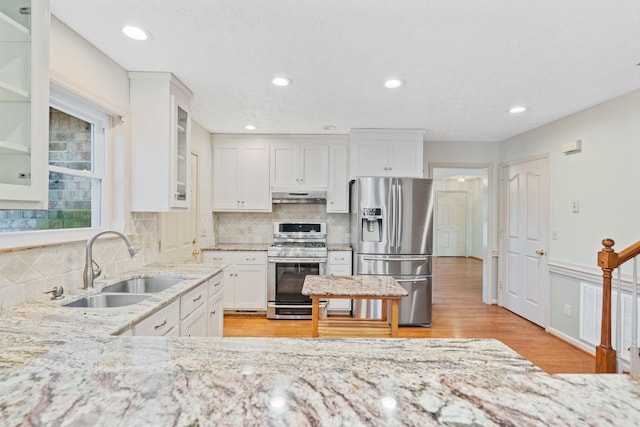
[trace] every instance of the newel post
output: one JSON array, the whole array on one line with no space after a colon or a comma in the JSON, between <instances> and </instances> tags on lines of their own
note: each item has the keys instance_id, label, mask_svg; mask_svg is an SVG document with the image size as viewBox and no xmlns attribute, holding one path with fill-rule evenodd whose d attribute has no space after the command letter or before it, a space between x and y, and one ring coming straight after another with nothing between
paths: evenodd
<instances>
[{"instance_id":1,"label":"newel post","mask_svg":"<svg viewBox=\"0 0 640 427\"><path fill-rule=\"evenodd\" d=\"M602 320L601 337L600 345L596 348L596 373L616 373L616 351L612 348L611 341L611 307L612 273L614 269L618 267L618 254L613 250L614 240L608 238L601 241L604 247L598 254L598 264L603 272Z\"/></svg>"}]
</instances>

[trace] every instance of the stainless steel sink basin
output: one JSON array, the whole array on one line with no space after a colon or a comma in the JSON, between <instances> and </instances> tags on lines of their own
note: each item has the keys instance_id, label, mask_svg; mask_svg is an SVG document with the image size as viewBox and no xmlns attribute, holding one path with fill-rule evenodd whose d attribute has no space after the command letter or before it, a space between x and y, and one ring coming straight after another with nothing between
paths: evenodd
<instances>
[{"instance_id":1,"label":"stainless steel sink basin","mask_svg":"<svg viewBox=\"0 0 640 427\"><path fill-rule=\"evenodd\" d=\"M185 279L179 278L155 277L142 277L138 278L134 278L122 281L105 287L102 292L118 293L139 294L158 293L180 282Z\"/></svg>"},{"instance_id":2,"label":"stainless steel sink basin","mask_svg":"<svg viewBox=\"0 0 640 427\"><path fill-rule=\"evenodd\" d=\"M150 297L150 295L132 294L116 294L100 293L102 294L91 295L64 305L64 306L69 307L94 308L108 308L128 306L142 301Z\"/></svg>"}]
</instances>

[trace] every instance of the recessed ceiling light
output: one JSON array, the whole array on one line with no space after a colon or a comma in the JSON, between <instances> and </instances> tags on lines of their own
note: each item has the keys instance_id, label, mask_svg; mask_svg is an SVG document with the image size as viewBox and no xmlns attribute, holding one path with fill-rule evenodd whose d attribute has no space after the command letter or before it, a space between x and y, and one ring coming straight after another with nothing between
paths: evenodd
<instances>
[{"instance_id":1,"label":"recessed ceiling light","mask_svg":"<svg viewBox=\"0 0 640 427\"><path fill-rule=\"evenodd\" d=\"M250 130L256 130L256 126L252 125L248 124L250 125L246 125L245 128L245 129Z\"/></svg>"},{"instance_id":2,"label":"recessed ceiling light","mask_svg":"<svg viewBox=\"0 0 640 427\"><path fill-rule=\"evenodd\" d=\"M137 27L133 26L125 26L122 28L122 32L129 37L135 40L142 41L147 40L149 36L148 35L145 31Z\"/></svg>"},{"instance_id":3,"label":"recessed ceiling light","mask_svg":"<svg viewBox=\"0 0 640 427\"><path fill-rule=\"evenodd\" d=\"M274 85L283 87L291 84L291 80L287 78L278 77L273 79L272 82Z\"/></svg>"},{"instance_id":4,"label":"recessed ceiling light","mask_svg":"<svg viewBox=\"0 0 640 427\"><path fill-rule=\"evenodd\" d=\"M515 106L509 109L509 113L514 114L516 114L524 112L528 109L527 108L526 106Z\"/></svg>"},{"instance_id":5,"label":"recessed ceiling light","mask_svg":"<svg viewBox=\"0 0 640 427\"><path fill-rule=\"evenodd\" d=\"M388 88L397 88L403 85L404 83L404 81L399 79L389 79L391 80L387 80L384 85Z\"/></svg>"}]
</instances>

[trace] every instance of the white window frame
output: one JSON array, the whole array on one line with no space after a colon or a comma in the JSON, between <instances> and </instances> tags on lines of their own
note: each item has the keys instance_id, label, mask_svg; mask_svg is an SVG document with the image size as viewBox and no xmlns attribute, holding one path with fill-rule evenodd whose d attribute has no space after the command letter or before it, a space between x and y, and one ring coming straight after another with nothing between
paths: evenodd
<instances>
[{"instance_id":1,"label":"white window frame","mask_svg":"<svg viewBox=\"0 0 640 427\"><path fill-rule=\"evenodd\" d=\"M92 156L95 171L85 171L75 170L49 165L49 172L59 172L65 174L97 179L101 180L100 188L92 191L100 191L100 207L99 211L92 205L92 226L85 228L59 229L10 232L0 233L0 249L32 247L38 245L48 245L87 240L98 232L114 228L109 226L111 222L111 186L109 174L111 167L111 160L109 154L111 117L104 109L87 99L64 88L52 82L50 88L50 106L58 110L94 124L94 144ZM92 200L95 205L96 202L95 192ZM95 218L96 213L100 218Z\"/></svg>"}]
</instances>

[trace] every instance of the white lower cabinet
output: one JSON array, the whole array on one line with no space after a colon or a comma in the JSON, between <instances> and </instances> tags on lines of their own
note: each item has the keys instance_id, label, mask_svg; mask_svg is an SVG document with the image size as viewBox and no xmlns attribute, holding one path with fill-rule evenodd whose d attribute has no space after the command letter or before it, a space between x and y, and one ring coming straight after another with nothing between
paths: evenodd
<instances>
[{"instance_id":1,"label":"white lower cabinet","mask_svg":"<svg viewBox=\"0 0 640 427\"><path fill-rule=\"evenodd\" d=\"M352 251L329 251L328 256L327 275L340 276L348 276L352 275ZM349 314L351 310L351 304L352 300L348 299L330 299L328 309L329 314Z\"/></svg>"},{"instance_id":2,"label":"white lower cabinet","mask_svg":"<svg viewBox=\"0 0 640 427\"><path fill-rule=\"evenodd\" d=\"M262 311L266 310L266 251L203 251L202 262L212 262L229 264L224 271L224 291L223 302L225 310L235 310Z\"/></svg>"},{"instance_id":3,"label":"white lower cabinet","mask_svg":"<svg viewBox=\"0 0 640 427\"><path fill-rule=\"evenodd\" d=\"M207 334L208 336L219 337L223 337L223 316L224 312L223 301L224 288L223 281L223 273L220 273L211 279L210 278L208 286L209 286L207 308L208 323Z\"/></svg>"},{"instance_id":4,"label":"white lower cabinet","mask_svg":"<svg viewBox=\"0 0 640 427\"><path fill-rule=\"evenodd\" d=\"M180 298L180 336L207 336L207 325L208 327L207 317L208 282L191 290Z\"/></svg>"},{"instance_id":5,"label":"white lower cabinet","mask_svg":"<svg viewBox=\"0 0 640 427\"><path fill-rule=\"evenodd\" d=\"M132 335L139 336L173 336L174 333L179 334L180 330L180 302L176 300L167 306L150 315L133 326Z\"/></svg>"}]
</instances>

